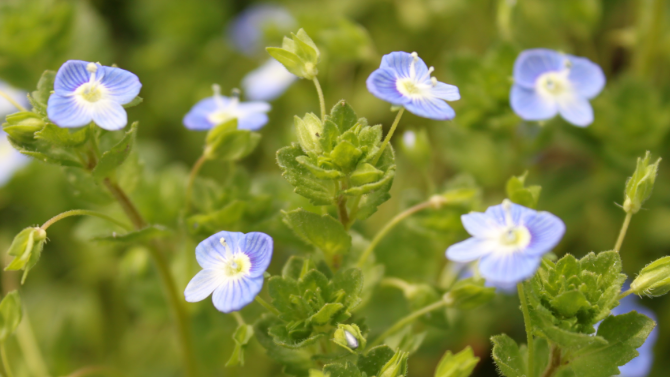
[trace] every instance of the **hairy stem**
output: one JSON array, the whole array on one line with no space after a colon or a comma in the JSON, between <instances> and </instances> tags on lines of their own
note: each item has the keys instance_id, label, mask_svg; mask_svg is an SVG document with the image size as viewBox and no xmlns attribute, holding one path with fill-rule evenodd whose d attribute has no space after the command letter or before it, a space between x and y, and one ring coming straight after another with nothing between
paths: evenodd
<instances>
[{"instance_id":1,"label":"hairy stem","mask_svg":"<svg viewBox=\"0 0 670 377\"><path fill-rule=\"evenodd\" d=\"M208 160L204 153L194 164L189 175L189 179L186 190L185 197L185 210L184 215L188 215L190 208L192 192L194 184L195 179L204 164Z\"/></svg>"},{"instance_id":2,"label":"hairy stem","mask_svg":"<svg viewBox=\"0 0 670 377\"><path fill-rule=\"evenodd\" d=\"M53 217L44 223L41 227L43 230L47 230L48 227L59 221L68 217L75 216L91 216L100 218L111 222L127 230L133 229L129 225L118 220L112 217L102 213L94 211L77 209L78 210L70 210L57 215Z\"/></svg>"},{"instance_id":3,"label":"hairy stem","mask_svg":"<svg viewBox=\"0 0 670 377\"><path fill-rule=\"evenodd\" d=\"M390 129L381 145L379 150L377 154L372 163L374 167L378 161L381 157L384 151L395 131L403 114L405 109L401 108L398 112Z\"/></svg>"},{"instance_id":4,"label":"hairy stem","mask_svg":"<svg viewBox=\"0 0 670 377\"><path fill-rule=\"evenodd\" d=\"M269 311L276 316L279 316L281 313L272 305L257 295L255 298L256 303L257 302Z\"/></svg>"},{"instance_id":5,"label":"hairy stem","mask_svg":"<svg viewBox=\"0 0 670 377\"><path fill-rule=\"evenodd\" d=\"M4 92L0 90L0 97L2 97L4 98L20 111L28 111L27 109L14 100L11 96Z\"/></svg>"},{"instance_id":6,"label":"hairy stem","mask_svg":"<svg viewBox=\"0 0 670 377\"><path fill-rule=\"evenodd\" d=\"M245 324L245 322L242 316L239 312L236 311L231 313L235 319L239 327Z\"/></svg>"},{"instance_id":7,"label":"hairy stem","mask_svg":"<svg viewBox=\"0 0 670 377\"><path fill-rule=\"evenodd\" d=\"M399 331L407 325L411 323L419 318L424 315L433 311L444 307L448 305L448 301L441 300L426 306L412 313L401 319L384 332L373 341L368 347L371 348L376 346L382 343L385 339Z\"/></svg>"},{"instance_id":8,"label":"hairy stem","mask_svg":"<svg viewBox=\"0 0 670 377\"><path fill-rule=\"evenodd\" d=\"M434 196L427 201L414 206L397 215L392 219L377 233L368 246L361 255L357 263L357 267L362 268L367 260L374 250L377 245L390 230L403 220L413 214L430 207L438 207L444 203L445 199L438 196Z\"/></svg>"},{"instance_id":9,"label":"hairy stem","mask_svg":"<svg viewBox=\"0 0 670 377\"><path fill-rule=\"evenodd\" d=\"M517 288L524 320L526 334L527 336L528 362L527 371L529 376L532 376L534 369L534 347L532 331L532 326L531 326L529 310L524 288L524 283L522 282L517 284Z\"/></svg>"},{"instance_id":10,"label":"hairy stem","mask_svg":"<svg viewBox=\"0 0 670 377\"><path fill-rule=\"evenodd\" d=\"M118 184L112 182L110 178L105 178L103 182L106 187L110 192L120 205L127 216L133 224L134 227L138 230L143 228L147 225L145 221L129 198Z\"/></svg>"},{"instance_id":11,"label":"hairy stem","mask_svg":"<svg viewBox=\"0 0 670 377\"><path fill-rule=\"evenodd\" d=\"M551 350L550 360L549 364L543 373L541 377L550 377L554 375L558 369L562 364L561 355L561 351L559 347L554 345Z\"/></svg>"},{"instance_id":12,"label":"hairy stem","mask_svg":"<svg viewBox=\"0 0 670 377\"><path fill-rule=\"evenodd\" d=\"M620 300L624 298L634 292L633 291L632 289L631 289L626 290L628 291L623 292L618 296L618 300Z\"/></svg>"},{"instance_id":13,"label":"hairy stem","mask_svg":"<svg viewBox=\"0 0 670 377\"><path fill-rule=\"evenodd\" d=\"M0 343L0 354L5 371L6 375L6 377L14 377L6 353L6 349L5 345Z\"/></svg>"},{"instance_id":14,"label":"hairy stem","mask_svg":"<svg viewBox=\"0 0 670 377\"><path fill-rule=\"evenodd\" d=\"M614 248L614 251L619 252L620 249L622 245L628 229L632 216L632 212L627 212L627 213Z\"/></svg>"},{"instance_id":15,"label":"hairy stem","mask_svg":"<svg viewBox=\"0 0 670 377\"><path fill-rule=\"evenodd\" d=\"M320 107L321 115L321 121L325 123L326 110L324 97L323 92L318 79L317 77L314 77L313 80L318 95Z\"/></svg>"}]
</instances>

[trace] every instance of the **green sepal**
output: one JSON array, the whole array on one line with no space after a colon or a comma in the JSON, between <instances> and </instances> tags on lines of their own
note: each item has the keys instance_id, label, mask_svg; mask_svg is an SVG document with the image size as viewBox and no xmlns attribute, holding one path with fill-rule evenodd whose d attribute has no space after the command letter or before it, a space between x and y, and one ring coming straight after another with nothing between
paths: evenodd
<instances>
[{"instance_id":1,"label":"green sepal","mask_svg":"<svg viewBox=\"0 0 670 377\"><path fill-rule=\"evenodd\" d=\"M55 71L45 70L37 83L37 89L28 95L28 99L33 107L33 111L43 117L47 117L47 112L48 100L51 95L51 93L54 89L54 85L56 73Z\"/></svg>"},{"instance_id":2,"label":"green sepal","mask_svg":"<svg viewBox=\"0 0 670 377\"><path fill-rule=\"evenodd\" d=\"M36 264L39 260L47 239L47 233L42 228L36 227L30 227L24 229L16 235L9 248L7 254L15 258L5 267L5 270L25 270L20 283L23 284L29 272Z\"/></svg>"},{"instance_id":3,"label":"green sepal","mask_svg":"<svg viewBox=\"0 0 670 377\"><path fill-rule=\"evenodd\" d=\"M448 302L451 307L455 307L464 310L472 309L482 305L492 300L495 296L495 287L485 287L485 280L481 278L472 277L460 280L453 285L449 292L445 294L443 299Z\"/></svg>"},{"instance_id":4,"label":"green sepal","mask_svg":"<svg viewBox=\"0 0 670 377\"><path fill-rule=\"evenodd\" d=\"M244 349L245 347L254 335L254 330L252 326L245 324L240 324L237 328L232 337L235 343L235 346L232 354L230 358L225 365L227 367L238 366L244 366Z\"/></svg>"},{"instance_id":5,"label":"green sepal","mask_svg":"<svg viewBox=\"0 0 670 377\"><path fill-rule=\"evenodd\" d=\"M14 332L20 323L22 318L22 309L20 297L17 291L13 291L4 296L1 302L0 300L0 344L5 343L7 340Z\"/></svg>"},{"instance_id":6,"label":"green sepal","mask_svg":"<svg viewBox=\"0 0 670 377\"><path fill-rule=\"evenodd\" d=\"M282 176L293 186L296 193L309 199L315 205L329 205L335 203L335 194L337 189L336 182L317 178L304 166L295 160L296 158L304 155L299 145L295 144L282 148L277 153L277 160L278 164L283 171Z\"/></svg>"},{"instance_id":7,"label":"green sepal","mask_svg":"<svg viewBox=\"0 0 670 377\"><path fill-rule=\"evenodd\" d=\"M84 144L88 140L88 136L90 135L88 126L72 132L68 129L59 127L51 123L47 123L42 129L34 134L35 139L38 139L55 146L67 148L78 147Z\"/></svg>"},{"instance_id":8,"label":"green sepal","mask_svg":"<svg viewBox=\"0 0 670 377\"><path fill-rule=\"evenodd\" d=\"M295 233L299 237L306 242L321 250L327 255L340 255L348 253L352 244L351 237L347 232L341 223L329 215L320 215L301 209L297 209L290 211L283 211L283 220Z\"/></svg>"},{"instance_id":9,"label":"green sepal","mask_svg":"<svg viewBox=\"0 0 670 377\"><path fill-rule=\"evenodd\" d=\"M522 176L513 176L507 181L506 188L507 195L510 200L515 203L530 208L536 208L541 191L541 186L536 185L525 187L525 180L528 174L527 170Z\"/></svg>"},{"instance_id":10,"label":"green sepal","mask_svg":"<svg viewBox=\"0 0 670 377\"><path fill-rule=\"evenodd\" d=\"M640 295L645 295L649 297L658 297L670 292L670 256L666 256L655 261L649 264L642 269L634 281L632 282L630 287L633 293Z\"/></svg>"},{"instance_id":11,"label":"green sepal","mask_svg":"<svg viewBox=\"0 0 670 377\"><path fill-rule=\"evenodd\" d=\"M481 358L475 356L470 345L458 353L454 354L450 351L446 352L439 362L435 372L434 377L469 377L480 359Z\"/></svg>"},{"instance_id":12,"label":"green sepal","mask_svg":"<svg viewBox=\"0 0 670 377\"><path fill-rule=\"evenodd\" d=\"M35 143L35 133L42 130L46 124L41 116L33 112L27 111L23 111L8 115L6 117L7 123L3 124L3 129L8 135L13 144L19 147Z\"/></svg>"},{"instance_id":13,"label":"green sepal","mask_svg":"<svg viewBox=\"0 0 670 377\"><path fill-rule=\"evenodd\" d=\"M206 138L206 144L204 154L206 158L211 160L232 161L237 161L247 156L254 151L260 141L261 134L247 130L236 129L238 124L237 119L232 120L216 126L209 131Z\"/></svg>"},{"instance_id":14,"label":"green sepal","mask_svg":"<svg viewBox=\"0 0 670 377\"><path fill-rule=\"evenodd\" d=\"M642 204L649 198L652 192L661 158L658 158L655 163L651 163L651 153L647 151L644 158L638 158L636 169L631 177L627 180L625 190L625 198L623 206L625 211L632 214L636 213L642 208Z\"/></svg>"},{"instance_id":15,"label":"green sepal","mask_svg":"<svg viewBox=\"0 0 670 377\"><path fill-rule=\"evenodd\" d=\"M130 108L138 105L142 103L143 102L143 98L139 96L136 96L134 99L127 103L123 105L121 105L125 108Z\"/></svg>"},{"instance_id":16,"label":"green sepal","mask_svg":"<svg viewBox=\"0 0 670 377\"><path fill-rule=\"evenodd\" d=\"M357 349L364 350L367 342L360 329L357 324L338 324L338 328L334 333L332 341L349 352L355 353ZM352 345L352 340L355 341Z\"/></svg>"},{"instance_id":17,"label":"green sepal","mask_svg":"<svg viewBox=\"0 0 670 377\"><path fill-rule=\"evenodd\" d=\"M407 361L409 353L401 350L397 350L394 355L381 369L379 373L378 377L402 377L407 376L408 370L408 365Z\"/></svg>"},{"instance_id":18,"label":"green sepal","mask_svg":"<svg viewBox=\"0 0 670 377\"><path fill-rule=\"evenodd\" d=\"M107 236L96 237L91 240L94 241L104 243L117 243L121 244L146 242L154 239L166 237L172 234L169 228L161 225L153 224L155 225L150 225L140 230L133 231L122 234L114 234Z\"/></svg>"},{"instance_id":19,"label":"green sepal","mask_svg":"<svg viewBox=\"0 0 670 377\"><path fill-rule=\"evenodd\" d=\"M311 79L315 76L312 76L306 72L304 63L303 62L298 55L294 53L283 48L273 47L267 47L266 49L269 54L275 59L281 63L289 72L301 78L306 78Z\"/></svg>"},{"instance_id":20,"label":"green sepal","mask_svg":"<svg viewBox=\"0 0 670 377\"><path fill-rule=\"evenodd\" d=\"M138 122L134 122L121 140L109 150L103 153L91 174L98 179L103 179L109 177L126 159L130 154L132 150L137 132Z\"/></svg>"}]
</instances>

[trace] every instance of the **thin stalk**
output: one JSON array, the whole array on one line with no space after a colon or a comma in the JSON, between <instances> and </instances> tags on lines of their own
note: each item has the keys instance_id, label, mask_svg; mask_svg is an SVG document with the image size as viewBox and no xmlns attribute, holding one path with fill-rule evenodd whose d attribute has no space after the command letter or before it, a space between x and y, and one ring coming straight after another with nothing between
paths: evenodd
<instances>
[{"instance_id":1,"label":"thin stalk","mask_svg":"<svg viewBox=\"0 0 670 377\"><path fill-rule=\"evenodd\" d=\"M533 376L534 366L534 347L530 317L527 300L525 295L524 286L523 282L517 284L517 288L522 310L527 338L528 359L528 363L527 370L529 376Z\"/></svg>"},{"instance_id":2,"label":"thin stalk","mask_svg":"<svg viewBox=\"0 0 670 377\"><path fill-rule=\"evenodd\" d=\"M47 230L48 227L59 221L68 217L75 216L91 216L100 218L111 222L127 230L131 230L132 229L129 225L118 220L112 217L102 213L94 211L77 209L64 212L53 217L44 223L41 227L43 230Z\"/></svg>"},{"instance_id":3,"label":"thin stalk","mask_svg":"<svg viewBox=\"0 0 670 377\"><path fill-rule=\"evenodd\" d=\"M231 313L235 319L239 327L245 324L245 322L242 316L239 312L236 311Z\"/></svg>"},{"instance_id":4,"label":"thin stalk","mask_svg":"<svg viewBox=\"0 0 670 377\"><path fill-rule=\"evenodd\" d=\"M20 111L28 111L28 110L17 102L10 96L6 93L0 90L0 96L4 98Z\"/></svg>"},{"instance_id":5,"label":"thin stalk","mask_svg":"<svg viewBox=\"0 0 670 377\"><path fill-rule=\"evenodd\" d=\"M549 364L543 373L541 377L549 377L553 376L560 366L561 366L562 362L561 350L559 346L553 345L551 351L550 360Z\"/></svg>"},{"instance_id":6,"label":"thin stalk","mask_svg":"<svg viewBox=\"0 0 670 377\"><path fill-rule=\"evenodd\" d=\"M321 114L321 118L322 122L325 122L326 110L324 97L323 92L318 79L317 77L314 77L313 80L318 95L320 107Z\"/></svg>"},{"instance_id":7,"label":"thin stalk","mask_svg":"<svg viewBox=\"0 0 670 377\"><path fill-rule=\"evenodd\" d=\"M436 302L418 310L412 313L401 319L379 336L369 345L370 348L374 347L380 344L387 338L422 316L433 311L448 305L448 302L441 300Z\"/></svg>"},{"instance_id":8,"label":"thin stalk","mask_svg":"<svg viewBox=\"0 0 670 377\"><path fill-rule=\"evenodd\" d=\"M256 303L257 302L269 311L276 316L279 316L281 313L272 305L257 295L255 298Z\"/></svg>"},{"instance_id":9,"label":"thin stalk","mask_svg":"<svg viewBox=\"0 0 670 377\"><path fill-rule=\"evenodd\" d=\"M2 363L3 363L6 375L6 377L14 377L6 353L6 349L4 344L0 344L0 355L2 359Z\"/></svg>"},{"instance_id":10,"label":"thin stalk","mask_svg":"<svg viewBox=\"0 0 670 377\"><path fill-rule=\"evenodd\" d=\"M620 300L624 298L634 292L633 291L632 289L631 289L626 290L628 291L623 292L618 296L618 300Z\"/></svg>"},{"instance_id":11,"label":"thin stalk","mask_svg":"<svg viewBox=\"0 0 670 377\"><path fill-rule=\"evenodd\" d=\"M185 215L187 215L190 210L191 198L195 179L204 164L208 160L204 153L194 164L189 175L189 179L186 190L185 199Z\"/></svg>"},{"instance_id":12,"label":"thin stalk","mask_svg":"<svg viewBox=\"0 0 670 377\"><path fill-rule=\"evenodd\" d=\"M434 197L427 201L414 206L397 215L392 219L377 233L368 246L361 255L357 263L357 267L362 268L368 258L372 253L374 249L384 236L394 227L400 222L413 214L430 207L435 207L443 203L438 201Z\"/></svg>"},{"instance_id":13,"label":"thin stalk","mask_svg":"<svg viewBox=\"0 0 670 377\"><path fill-rule=\"evenodd\" d=\"M106 187L121 206L123 210L126 214L137 230L144 228L146 225L146 223L130 199L125 193L120 186L110 180L109 178L105 178L103 182Z\"/></svg>"},{"instance_id":14,"label":"thin stalk","mask_svg":"<svg viewBox=\"0 0 670 377\"><path fill-rule=\"evenodd\" d=\"M388 144L396 129L403 114L405 109L401 108L398 112L390 129L381 145L380 149L372 163L373 167L378 161L382 155L384 150Z\"/></svg>"},{"instance_id":15,"label":"thin stalk","mask_svg":"<svg viewBox=\"0 0 670 377\"><path fill-rule=\"evenodd\" d=\"M632 216L632 212L627 212L627 213L614 248L614 251L619 252L620 249L622 245L628 229Z\"/></svg>"},{"instance_id":16,"label":"thin stalk","mask_svg":"<svg viewBox=\"0 0 670 377\"><path fill-rule=\"evenodd\" d=\"M41 352L37 343L27 314L24 309L22 320L17 329L15 334L29 371L35 376L40 377L44 377L49 376L49 372Z\"/></svg>"}]
</instances>

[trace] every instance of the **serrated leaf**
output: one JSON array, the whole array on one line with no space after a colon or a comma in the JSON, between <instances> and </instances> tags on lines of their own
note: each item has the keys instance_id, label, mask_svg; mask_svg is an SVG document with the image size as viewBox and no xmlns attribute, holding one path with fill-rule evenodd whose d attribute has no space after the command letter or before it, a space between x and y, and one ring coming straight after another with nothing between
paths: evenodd
<instances>
[{"instance_id":1,"label":"serrated leaf","mask_svg":"<svg viewBox=\"0 0 670 377\"><path fill-rule=\"evenodd\" d=\"M339 303L327 303L316 313L306 320L311 324L316 325L324 325L330 323L337 313L338 313L342 310L344 306Z\"/></svg>"},{"instance_id":2,"label":"serrated leaf","mask_svg":"<svg viewBox=\"0 0 670 377\"><path fill-rule=\"evenodd\" d=\"M435 377L469 377L480 359L479 357L475 357L471 347L469 346L460 352L453 355L451 351L447 351L440 361L435 372Z\"/></svg>"},{"instance_id":3,"label":"serrated leaf","mask_svg":"<svg viewBox=\"0 0 670 377\"><path fill-rule=\"evenodd\" d=\"M335 181L320 179L316 177L305 167L296 161L296 158L304 155L300 147L295 143L290 146L284 147L277 152L277 160L278 164L283 171L282 176L293 186L296 193L307 198L315 205L329 205L335 203L335 194L337 191L337 185Z\"/></svg>"},{"instance_id":4,"label":"serrated leaf","mask_svg":"<svg viewBox=\"0 0 670 377\"><path fill-rule=\"evenodd\" d=\"M328 215L320 215L301 209L297 209L292 211L283 211L283 220L295 233L295 234L306 242L318 248L328 255L347 254L351 248L351 237L340 222Z\"/></svg>"},{"instance_id":5,"label":"serrated leaf","mask_svg":"<svg viewBox=\"0 0 670 377\"><path fill-rule=\"evenodd\" d=\"M46 117L47 113L46 111L49 97L54 89L54 85L56 73L57 72L48 70L44 71L38 82L37 89L28 96L34 111L44 117Z\"/></svg>"},{"instance_id":6,"label":"serrated leaf","mask_svg":"<svg viewBox=\"0 0 670 377\"><path fill-rule=\"evenodd\" d=\"M342 178L344 174L337 170L331 169L325 169L318 166L314 164L308 156L297 156L296 161L307 168L315 177L319 179L330 180Z\"/></svg>"},{"instance_id":7,"label":"serrated leaf","mask_svg":"<svg viewBox=\"0 0 670 377\"><path fill-rule=\"evenodd\" d=\"M216 126L209 131L206 138L205 156L210 160L235 161L243 158L249 155L257 146L260 140L261 134L247 130L243 130L237 129L237 119L233 119L225 123Z\"/></svg>"},{"instance_id":8,"label":"serrated leaf","mask_svg":"<svg viewBox=\"0 0 670 377\"><path fill-rule=\"evenodd\" d=\"M110 150L103 153L92 173L97 179L103 179L107 177L126 160L132 150L138 125L138 122L134 122L131 126L130 130L126 132L123 138L114 146Z\"/></svg>"},{"instance_id":9,"label":"serrated leaf","mask_svg":"<svg viewBox=\"0 0 670 377\"><path fill-rule=\"evenodd\" d=\"M53 124L48 123L39 131L34 134L35 138L60 147L78 147L85 143L88 139L88 126L72 132L68 129L59 127Z\"/></svg>"},{"instance_id":10,"label":"serrated leaf","mask_svg":"<svg viewBox=\"0 0 670 377\"><path fill-rule=\"evenodd\" d=\"M377 376L383 366L391 360L395 353L391 348L385 345L380 345L369 350L366 354L359 357L357 364L361 372L365 373L369 376Z\"/></svg>"},{"instance_id":11,"label":"serrated leaf","mask_svg":"<svg viewBox=\"0 0 670 377\"><path fill-rule=\"evenodd\" d=\"M357 116L353 109L345 100L341 100L332 108L329 117L329 119L338 127L340 135L344 133L354 126L357 122Z\"/></svg>"},{"instance_id":12,"label":"serrated leaf","mask_svg":"<svg viewBox=\"0 0 670 377\"><path fill-rule=\"evenodd\" d=\"M307 375L307 370L313 366L311 358L311 353L306 350L289 349L276 344L268 333L270 327L281 323L277 318L268 314L264 314L254 325L254 333L258 341L266 350L267 355L274 360L284 365L287 371L292 371L294 375Z\"/></svg>"},{"instance_id":13,"label":"serrated leaf","mask_svg":"<svg viewBox=\"0 0 670 377\"><path fill-rule=\"evenodd\" d=\"M334 301L342 303L347 310L353 310L360 301L360 296L363 285L363 277L361 271L357 268L350 268L346 270L341 270L332 278L330 285L330 289L332 296L338 298Z\"/></svg>"},{"instance_id":14,"label":"serrated leaf","mask_svg":"<svg viewBox=\"0 0 670 377\"><path fill-rule=\"evenodd\" d=\"M4 343L15 331L22 319L22 310L20 297L17 291L13 291L4 296L0 304L0 343Z\"/></svg>"},{"instance_id":15,"label":"serrated leaf","mask_svg":"<svg viewBox=\"0 0 670 377\"><path fill-rule=\"evenodd\" d=\"M137 243L149 241L158 238L166 237L172 234L169 228L161 225L150 225L142 229L122 234L113 234L108 236L96 237L91 240L104 243Z\"/></svg>"},{"instance_id":16,"label":"serrated leaf","mask_svg":"<svg viewBox=\"0 0 670 377\"><path fill-rule=\"evenodd\" d=\"M338 166L343 172L348 173L352 171L356 166L362 154L363 153L349 141L345 140L338 143L332 151L330 155L334 164Z\"/></svg>"},{"instance_id":17,"label":"serrated leaf","mask_svg":"<svg viewBox=\"0 0 670 377\"><path fill-rule=\"evenodd\" d=\"M494 336L491 339L493 345L492 356L499 372L505 377L526 377L526 365L516 342L505 334Z\"/></svg>"},{"instance_id":18,"label":"serrated leaf","mask_svg":"<svg viewBox=\"0 0 670 377\"><path fill-rule=\"evenodd\" d=\"M329 364L325 366L323 372L331 377L362 377L360 370L353 364L349 362L344 363L346 364Z\"/></svg>"},{"instance_id":19,"label":"serrated leaf","mask_svg":"<svg viewBox=\"0 0 670 377\"><path fill-rule=\"evenodd\" d=\"M274 276L268 280L268 290L269 294L272 299L272 303L281 313L285 320L298 319L300 318L291 301L291 296L296 296L302 294L299 290L297 281L293 279Z\"/></svg>"},{"instance_id":20,"label":"serrated leaf","mask_svg":"<svg viewBox=\"0 0 670 377\"><path fill-rule=\"evenodd\" d=\"M295 256L291 256L284 266L282 270L282 277L298 280L306 273L310 266L310 261L307 259Z\"/></svg>"}]
</instances>

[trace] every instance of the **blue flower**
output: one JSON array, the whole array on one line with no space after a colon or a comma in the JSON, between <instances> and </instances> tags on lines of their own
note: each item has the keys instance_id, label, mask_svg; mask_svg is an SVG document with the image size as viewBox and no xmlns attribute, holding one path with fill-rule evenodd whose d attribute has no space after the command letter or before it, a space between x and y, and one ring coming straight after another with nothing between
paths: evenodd
<instances>
[{"instance_id":1,"label":"blue flower","mask_svg":"<svg viewBox=\"0 0 670 377\"><path fill-rule=\"evenodd\" d=\"M262 51L264 30L268 28L274 28L280 31L292 29L295 25L295 20L287 10L280 6L269 4L260 4L249 7L241 13L233 20L228 29L228 35L233 45L241 52L246 55L253 55Z\"/></svg>"},{"instance_id":2,"label":"blue flower","mask_svg":"<svg viewBox=\"0 0 670 377\"><path fill-rule=\"evenodd\" d=\"M30 104L27 98L27 92L13 88L8 84L0 80L0 91L7 95L11 98L16 102L26 108L30 107ZM6 115L20 111L14 105L0 95L0 119L4 119Z\"/></svg>"},{"instance_id":3,"label":"blue flower","mask_svg":"<svg viewBox=\"0 0 670 377\"><path fill-rule=\"evenodd\" d=\"M556 246L564 234L565 224L556 216L547 212L538 212L506 200L500 205L489 207L484 214L475 212L461 216L465 229L473 237L449 247L446 252L447 258L453 261L463 263L471 262L479 259L479 270L482 276L496 286L515 284L533 276L541 261L542 256Z\"/></svg>"},{"instance_id":4,"label":"blue flower","mask_svg":"<svg viewBox=\"0 0 670 377\"><path fill-rule=\"evenodd\" d=\"M454 101L460 99L458 87L437 81L432 75L433 67L428 68L416 53L393 52L383 57L380 67L371 74L367 80L367 88L375 96L394 105L403 107L415 114L422 117L437 120L448 120L455 118L455 112L445 101Z\"/></svg>"},{"instance_id":5,"label":"blue flower","mask_svg":"<svg viewBox=\"0 0 670 377\"><path fill-rule=\"evenodd\" d=\"M282 64L273 58L271 58L260 67L248 73L242 80L242 88L247 98L256 101L269 101L278 97L286 91L298 78L287 70Z\"/></svg>"},{"instance_id":6,"label":"blue flower","mask_svg":"<svg viewBox=\"0 0 670 377\"><path fill-rule=\"evenodd\" d=\"M475 272L477 267L475 263L455 263L452 265L452 269L459 280L469 278L475 276ZM497 292L507 294L517 294L517 288L516 283L508 283L494 282L486 279L485 284L486 287L491 287L496 288Z\"/></svg>"},{"instance_id":7,"label":"blue flower","mask_svg":"<svg viewBox=\"0 0 670 377\"><path fill-rule=\"evenodd\" d=\"M119 68L103 66L97 63L74 60L70 60L63 64L58 71L55 78L54 91L48 101L47 113L50 120L59 127L66 128L80 127L88 124L92 121L102 128L110 131L122 129L127 125L127 114L122 105L129 103L138 95L142 85L136 75L130 72Z\"/></svg>"},{"instance_id":8,"label":"blue flower","mask_svg":"<svg viewBox=\"0 0 670 377\"><path fill-rule=\"evenodd\" d=\"M253 301L262 288L265 272L271 260L273 248L273 240L269 235L258 232L245 233L221 231L201 242L196 248L196 259L203 270L197 273L187 286L184 293L187 302L197 302L207 298L211 293L214 306L220 311L226 313L237 311Z\"/></svg>"},{"instance_id":9,"label":"blue flower","mask_svg":"<svg viewBox=\"0 0 670 377\"><path fill-rule=\"evenodd\" d=\"M588 101L600 93L604 86L606 81L605 75L600 67L586 58L569 55L546 49L531 49L521 53L514 63L514 83L510 95L510 102L513 109L523 120L534 121L550 119L559 113L568 122L581 127L587 126L593 122L593 109Z\"/></svg>"},{"instance_id":10,"label":"blue flower","mask_svg":"<svg viewBox=\"0 0 670 377\"><path fill-rule=\"evenodd\" d=\"M29 162L30 159L14 149L9 141L5 132L0 130L0 186L4 185L12 176L15 172Z\"/></svg>"},{"instance_id":11,"label":"blue flower","mask_svg":"<svg viewBox=\"0 0 670 377\"><path fill-rule=\"evenodd\" d=\"M240 102L238 96L228 97L220 95L220 88L217 84L213 85L214 96L206 98L198 102L184 117L183 122L186 128L193 130L207 130L236 118L238 122L238 129L242 129L255 131L263 127L268 121L268 117L266 113L272 108L267 102Z\"/></svg>"}]
</instances>

